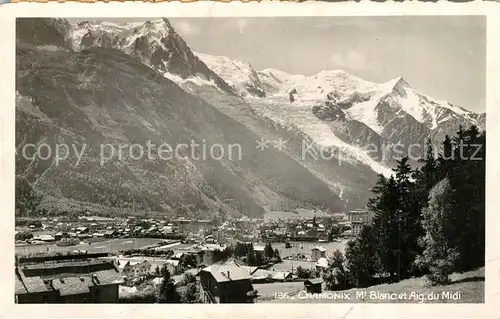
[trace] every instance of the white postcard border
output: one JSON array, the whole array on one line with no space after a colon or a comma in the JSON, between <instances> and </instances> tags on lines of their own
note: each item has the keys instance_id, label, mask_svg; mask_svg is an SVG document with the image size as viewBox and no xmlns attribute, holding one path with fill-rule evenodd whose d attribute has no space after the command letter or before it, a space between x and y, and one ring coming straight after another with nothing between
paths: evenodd
<instances>
[{"instance_id":1,"label":"white postcard border","mask_svg":"<svg viewBox=\"0 0 500 319\"><path fill-rule=\"evenodd\" d=\"M0 88L1 132L0 147L2 152L1 165L0 203L1 265L0 312L1 318L163 318L167 317L182 318L378 318L499 318L500 284L498 233L500 201L498 190L500 186L500 153L497 140L500 135L500 21L500 5L492 2L449 3L445 2L431 3L414 2L396 3L392 2L378 3L363 1L359 3L322 3L318 2L290 3L274 1L257 3L221 3L207 2L185 3L156 3L126 2L82 4L78 3L21 3L0 5ZM93 304L89 305L23 305L14 303L14 179L15 165L14 161L15 85L15 17L57 16L62 17L153 17L157 16L174 17L231 16L251 17L262 16L331 16L425 15L487 15L487 127L488 131L486 237L485 303L476 305L456 304L293 304L210 305L116 304L110 305Z\"/></svg>"}]
</instances>

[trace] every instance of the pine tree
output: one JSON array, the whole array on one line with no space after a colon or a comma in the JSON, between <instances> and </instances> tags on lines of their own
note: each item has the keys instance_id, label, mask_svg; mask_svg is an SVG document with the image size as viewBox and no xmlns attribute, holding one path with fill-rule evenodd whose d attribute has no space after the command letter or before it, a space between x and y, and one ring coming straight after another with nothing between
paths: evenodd
<instances>
[{"instance_id":1,"label":"pine tree","mask_svg":"<svg viewBox=\"0 0 500 319\"><path fill-rule=\"evenodd\" d=\"M414 262L415 258L421 251L418 244L418 238L423 235L423 230L420 221L420 215L421 209L418 194L415 183L411 178L413 174L407 156L399 161L395 170L397 183L399 201L398 220L398 270L397 272L399 281L412 275Z\"/></svg>"},{"instance_id":2,"label":"pine tree","mask_svg":"<svg viewBox=\"0 0 500 319\"><path fill-rule=\"evenodd\" d=\"M453 201L454 203L454 215L453 222L456 226L455 240L460 254L460 258L458 262L457 270L464 271L476 268L480 266L484 265L485 237L485 160L486 152L485 148L486 144L485 134L480 134L475 126L473 126L465 131L461 128L457 131L457 135L454 139L455 146L454 151L454 158L449 164L452 168L453 174L450 174L450 185L455 189Z\"/></svg>"},{"instance_id":3,"label":"pine tree","mask_svg":"<svg viewBox=\"0 0 500 319\"><path fill-rule=\"evenodd\" d=\"M366 287L370 285L373 280L373 277L377 271L376 244L373 229L371 226L364 226L357 238L348 242L346 247L345 256L347 261L347 265L352 283L357 287Z\"/></svg>"},{"instance_id":4,"label":"pine tree","mask_svg":"<svg viewBox=\"0 0 500 319\"><path fill-rule=\"evenodd\" d=\"M278 262L282 262L281 261L280 253L278 249L275 249L274 252L273 258L277 260Z\"/></svg>"},{"instance_id":5,"label":"pine tree","mask_svg":"<svg viewBox=\"0 0 500 319\"><path fill-rule=\"evenodd\" d=\"M419 198L421 208L422 207L426 206L428 194L437 181L438 160L435 157L435 153L430 139L426 141L427 146L425 158L419 160L421 167L415 170L413 177L416 181L416 190Z\"/></svg>"},{"instance_id":6,"label":"pine tree","mask_svg":"<svg viewBox=\"0 0 500 319\"><path fill-rule=\"evenodd\" d=\"M327 268L323 274L323 278L326 284L328 290L340 290L347 289L350 284L349 279L349 275L345 266L346 261L345 257L339 250L335 250Z\"/></svg>"},{"instance_id":7,"label":"pine tree","mask_svg":"<svg viewBox=\"0 0 500 319\"><path fill-rule=\"evenodd\" d=\"M265 247L264 248L264 253L265 257L270 259L271 258L274 256L274 251L271 244L270 243L266 243Z\"/></svg>"},{"instance_id":8,"label":"pine tree","mask_svg":"<svg viewBox=\"0 0 500 319\"><path fill-rule=\"evenodd\" d=\"M373 222L375 239L377 243L377 254L382 272L390 275L393 280L400 280L411 276L414 270L413 266L415 258L421 250L418 245L418 239L423 233L420 223L420 203L415 183L412 179L414 173L411 168L407 157L397 161L397 167L393 169L393 175L387 179L381 175L372 191L375 195L368 204L369 209L376 214Z\"/></svg>"},{"instance_id":9,"label":"pine tree","mask_svg":"<svg viewBox=\"0 0 500 319\"><path fill-rule=\"evenodd\" d=\"M162 269L163 277L158 291L157 300L158 303L180 303L181 298L176 289L174 283L172 279L169 270L164 267L163 271Z\"/></svg>"},{"instance_id":10,"label":"pine tree","mask_svg":"<svg viewBox=\"0 0 500 319\"><path fill-rule=\"evenodd\" d=\"M397 219L399 207L399 202L397 184L394 176L387 178L381 175L378 180L372 191L376 196L371 198L368 205L369 209L375 214L373 221L374 233L377 245L376 254L380 264L380 271L383 273L388 273L392 278L397 271L397 258L396 251L398 248L398 236Z\"/></svg>"},{"instance_id":11,"label":"pine tree","mask_svg":"<svg viewBox=\"0 0 500 319\"><path fill-rule=\"evenodd\" d=\"M246 261L249 266L253 266L256 265L257 261L256 260L255 255L253 251L249 251L247 252Z\"/></svg>"}]
</instances>

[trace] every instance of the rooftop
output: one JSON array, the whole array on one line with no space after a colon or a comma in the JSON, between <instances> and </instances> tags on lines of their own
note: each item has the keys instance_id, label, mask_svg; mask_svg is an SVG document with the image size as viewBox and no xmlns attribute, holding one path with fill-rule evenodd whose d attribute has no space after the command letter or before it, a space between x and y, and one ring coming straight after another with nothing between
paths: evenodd
<instances>
[{"instance_id":1,"label":"rooftop","mask_svg":"<svg viewBox=\"0 0 500 319\"><path fill-rule=\"evenodd\" d=\"M315 265L320 267L327 268L328 266L328 259L323 257L324 258L319 258Z\"/></svg>"},{"instance_id":2,"label":"rooftop","mask_svg":"<svg viewBox=\"0 0 500 319\"><path fill-rule=\"evenodd\" d=\"M314 285L321 284L325 281L321 278L311 278L313 279L309 279L304 281L305 285Z\"/></svg>"},{"instance_id":3,"label":"rooftop","mask_svg":"<svg viewBox=\"0 0 500 319\"><path fill-rule=\"evenodd\" d=\"M122 278L117 269L112 269L102 270L89 273L67 273L50 276L42 276L26 277L22 271L17 272L15 281L16 285L15 293L18 294L46 292L54 290L58 290L62 296L69 295L87 293L91 290L89 287L102 285L117 284L122 283Z\"/></svg>"},{"instance_id":4,"label":"rooftop","mask_svg":"<svg viewBox=\"0 0 500 319\"><path fill-rule=\"evenodd\" d=\"M201 270L200 272L207 272L211 274L217 282L224 282L244 280L249 280L253 277L249 274L248 270L242 267L233 261L222 264L214 264Z\"/></svg>"}]
</instances>

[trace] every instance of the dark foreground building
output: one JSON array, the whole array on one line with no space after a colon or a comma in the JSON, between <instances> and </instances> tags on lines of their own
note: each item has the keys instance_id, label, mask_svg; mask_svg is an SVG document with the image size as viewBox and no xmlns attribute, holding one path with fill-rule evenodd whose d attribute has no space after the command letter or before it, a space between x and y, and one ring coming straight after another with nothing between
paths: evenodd
<instances>
[{"instance_id":1,"label":"dark foreground building","mask_svg":"<svg viewBox=\"0 0 500 319\"><path fill-rule=\"evenodd\" d=\"M200 285L203 303L253 303L253 297L249 294L254 290L251 281L252 277L245 268L242 267L235 262L228 262L223 264L215 264L203 269L196 275L200 277Z\"/></svg>"},{"instance_id":2,"label":"dark foreground building","mask_svg":"<svg viewBox=\"0 0 500 319\"><path fill-rule=\"evenodd\" d=\"M51 256L20 258L16 260L15 275L15 303L118 303L119 284L123 281L120 273L112 262L98 259L108 254L79 254L81 255Z\"/></svg>"}]
</instances>

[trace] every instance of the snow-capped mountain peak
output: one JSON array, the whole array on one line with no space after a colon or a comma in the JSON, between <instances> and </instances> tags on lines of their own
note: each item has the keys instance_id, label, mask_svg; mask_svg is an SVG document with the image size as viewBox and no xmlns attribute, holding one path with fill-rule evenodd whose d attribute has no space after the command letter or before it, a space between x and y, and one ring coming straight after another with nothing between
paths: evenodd
<instances>
[{"instance_id":1,"label":"snow-capped mountain peak","mask_svg":"<svg viewBox=\"0 0 500 319\"><path fill-rule=\"evenodd\" d=\"M197 84L214 86L220 90L233 95L236 94L228 84L196 57L183 39L177 33L167 18L157 20L134 23L119 24L115 23L94 21L85 21L73 26L70 37L73 47L77 51L92 47L104 47L117 49L131 56L138 58L141 62L162 73L168 78L177 82L191 81Z\"/></svg>"},{"instance_id":2,"label":"snow-capped mountain peak","mask_svg":"<svg viewBox=\"0 0 500 319\"><path fill-rule=\"evenodd\" d=\"M395 143L411 144L420 143L429 136L438 143L447 134L453 133L459 125L467 126L474 124L484 129L484 117L447 102L434 99L416 90L401 76L385 82L379 83L368 81L342 70L324 70L310 76L295 74L272 68L265 69L254 73L249 64L224 57L214 57L198 54L211 68L229 83L240 83L240 92L242 87L241 83L250 82L248 74L252 74L251 83L257 83L265 91L266 97L260 101L253 99L252 95L245 95L249 101L256 109L256 113L275 123L289 127L295 127L323 146L331 142L331 146L339 146L339 136L346 133L347 128L339 129L343 126L367 131L371 137L378 136L379 142L390 144Z\"/></svg>"},{"instance_id":3,"label":"snow-capped mountain peak","mask_svg":"<svg viewBox=\"0 0 500 319\"><path fill-rule=\"evenodd\" d=\"M249 95L259 97L265 97L265 91L257 73L249 62L232 59L222 56L216 56L200 53L194 53L200 59L211 69L221 77L238 92L238 94L244 97Z\"/></svg>"}]
</instances>

